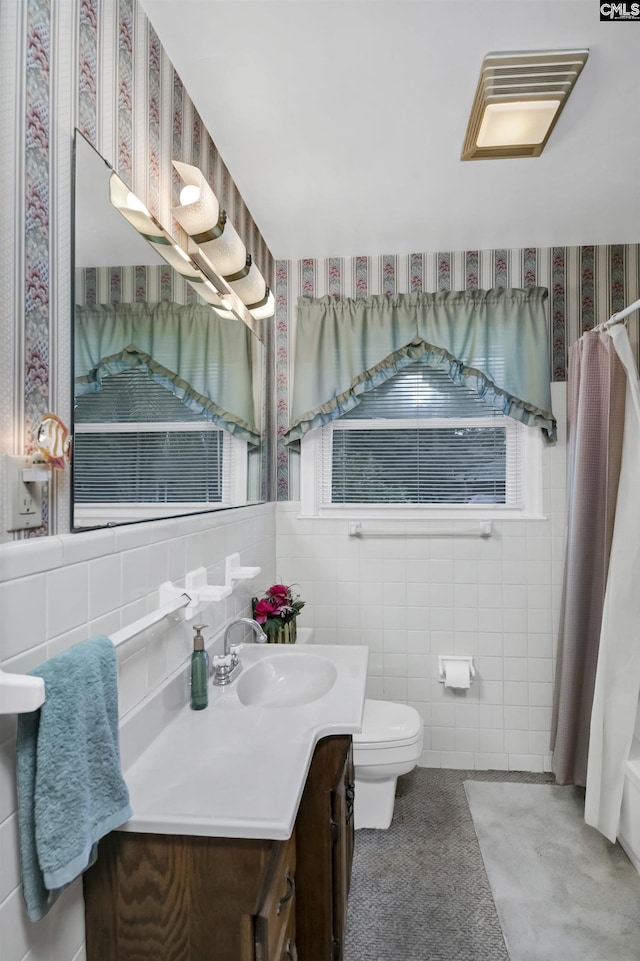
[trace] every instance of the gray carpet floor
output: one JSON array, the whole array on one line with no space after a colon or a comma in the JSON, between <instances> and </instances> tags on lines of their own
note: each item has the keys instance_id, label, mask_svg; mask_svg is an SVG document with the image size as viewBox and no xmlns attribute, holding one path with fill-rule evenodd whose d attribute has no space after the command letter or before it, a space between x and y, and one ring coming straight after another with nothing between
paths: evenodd
<instances>
[{"instance_id":1,"label":"gray carpet floor","mask_svg":"<svg viewBox=\"0 0 640 961\"><path fill-rule=\"evenodd\" d=\"M502 781L535 784L553 783L553 776L521 773L446 770L418 768L399 780L393 821L389 831L357 830L345 949L345 961L509 961L508 955L463 786L465 780Z\"/></svg>"}]
</instances>

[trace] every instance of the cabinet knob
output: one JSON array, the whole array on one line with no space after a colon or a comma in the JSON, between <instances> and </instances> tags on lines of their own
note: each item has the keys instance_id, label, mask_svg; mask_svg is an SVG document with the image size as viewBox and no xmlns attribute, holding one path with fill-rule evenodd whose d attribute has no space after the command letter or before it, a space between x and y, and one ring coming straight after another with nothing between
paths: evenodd
<instances>
[{"instance_id":1,"label":"cabinet knob","mask_svg":"<svg viewBox=\"0 0 640 961\"><path fill-rule=\"evenodd\" d=\"M287 885L287 892L279 899L276 914L280 915L285 904L292 899L295 893L295 881L288 869L285 878Z\"/></svg>"}]
</instances>

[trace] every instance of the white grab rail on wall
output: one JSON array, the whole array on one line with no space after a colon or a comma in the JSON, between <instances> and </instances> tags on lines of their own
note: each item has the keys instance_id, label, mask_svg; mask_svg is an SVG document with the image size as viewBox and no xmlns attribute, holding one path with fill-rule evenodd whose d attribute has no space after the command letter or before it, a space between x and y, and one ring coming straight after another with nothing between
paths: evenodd
<instances>
[{"instance_id":1,"label":"white grab rail on wall","mask_svg":"<svg viewBox=\"0 0 640 961\"><path fill-rule=\"evenodd\" d=\"M174 598L161 605L157 610L145 615L131 624L110 635L113 645L117 647L160 621L166 617L185 607L191 603L192 599L189 594L173 586L169 581L160 587L160 597L162 601L170 593L175 593Z\"/></svg>"},{"instance_id":2,"label":"white grab rail on wall","mask_svg":"<svg viewBox=\"0 0 640 961\"><path fill-rule=\"evenodd\" d=\"M363 526L362 522L356 521L350 521L348 527L348 536L360 538L369 537L381 538L426 537L478 537L487 538L492 536L492 521L479 522L476 527L459 528L451 527L445 528L412 526L402 531L396 527L371 527Z\"/></svg>"},{"instance_id":3,"label":"white grab rail on wall","mask_svg":"<svg viewBox=\"0 0 640 961\"><path fill-rule=\"evenodd\" d=\"M35 676L5 672L0 667L0 714L16 714L34 711L41 707L45 699L45 684L43 679ZM160 586L160 599L171 598L157 609L110 636L115 648L180 609L187 606L191 601L191 596L168 582Z\"/></svg>"},{"instance_id":4,"label":"white grab rail on wall","mask_svg":"<svg viewBox=\"0 0 640 961\"><path fill-rule=\"evenodd\" d=\"M218 601L231 594L237 581L252 578L260 574L260 567L241 567L239 554L235 553L227 556L225 566L226 584L224 588L206 587L206 568L201 568L186 575L187 591L168 581L159 586L159 608L110 635L112 642L116 648L182 608L190 607L186 617L193 616L200 603ZM0 714L24 713L36 710L45 702L45 685L42 677L4 672L0 666Z\"/></svg>"}]
</instances>

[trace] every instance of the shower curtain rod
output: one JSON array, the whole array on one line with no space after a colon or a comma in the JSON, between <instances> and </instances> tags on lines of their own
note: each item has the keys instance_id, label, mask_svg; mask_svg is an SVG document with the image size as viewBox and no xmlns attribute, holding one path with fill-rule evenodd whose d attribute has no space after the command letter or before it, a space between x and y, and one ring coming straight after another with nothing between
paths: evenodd
<instances>
[{"instance_id":1,"label":"shower curtain rod","mask_svg":"<svg viewBox=\"0 0 640 961\"><path fill-rule=\"evenodd\" d=\"M621 322L630 314L637 310L640 310L640 300L637 300L622 310L612 315L608 320L597 325L593 328L594 332L605 331L608 327Z\"/></svg>"}]
</instances>

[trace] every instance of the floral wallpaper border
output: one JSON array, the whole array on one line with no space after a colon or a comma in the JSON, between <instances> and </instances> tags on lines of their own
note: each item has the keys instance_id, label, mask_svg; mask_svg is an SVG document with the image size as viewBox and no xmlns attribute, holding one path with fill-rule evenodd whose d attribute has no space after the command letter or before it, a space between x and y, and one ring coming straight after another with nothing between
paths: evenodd
<instances>
[{"instance_id":1,"label":"floral wallpaper border","mask_svg":"<svg viewBox=\"0 0 640 961\"><path fill-rule=\"evenodd\" d=\"M72 137L59 136L59 115L71 120L141 197L151 211L170 227L170 209L180 189L170 160L181 158L199 165L266 278L274 276L274 261L229 172L137 0L76 0L71 8L68 0L5 0L14 5L16 41L26 49L16 57L19 72L11 119L15 141L24 140L24 150L15 170L16 186L25 198L16 208L22 221L12 265L18 300L25 308L15 312L16 355L23 358L21 374L13 385L0 385L0 389L13 394L2 403L10 408L26 454L31 451L33 430L56 396L56 344L62 330L68 336L70 317L59 315L55 292L68 285L67 260L53 252L52 220L65 224L70 234L71 210L57 206L57 177L71 169ZM32 535L49 534L48 511L45 503L45 525ZM73 20L73 38L58 35ZM267 464L262 486L268 491L270 470ZM70 397L66 411L58 404L59 415L70 418ZM273 373L268 368L269 390ZM71 66L68 61L69 46L72 50ZM272 404L264 412L270 418Z\"/></svg>"}]
</instances>

